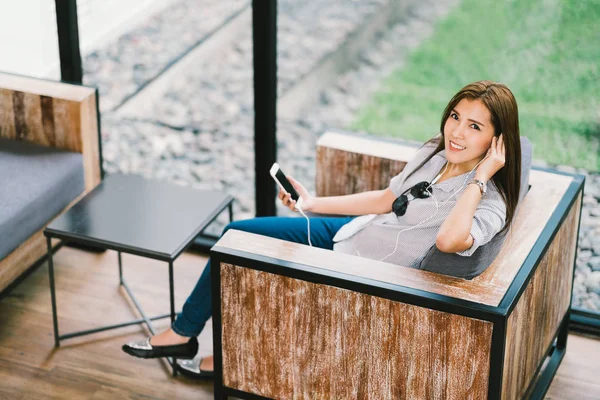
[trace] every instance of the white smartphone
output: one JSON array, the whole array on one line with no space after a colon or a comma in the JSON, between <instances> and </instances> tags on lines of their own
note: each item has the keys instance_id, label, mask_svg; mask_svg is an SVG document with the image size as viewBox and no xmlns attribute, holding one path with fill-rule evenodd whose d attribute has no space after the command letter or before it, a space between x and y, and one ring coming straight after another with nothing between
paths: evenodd
<instances>
[{"instance_id":1,"label":"white smartphone","mask_svg":"<svg viewBox=\"0 0 600 400\"><path fill-rule=\"evenodd\" d=\"M296 201L297 208L301 202L300 196L292 185L287 178L277 163L274 163L270 170L270 174L280 188L290 194L292 199Z\"/></svg>"}]
</instances>

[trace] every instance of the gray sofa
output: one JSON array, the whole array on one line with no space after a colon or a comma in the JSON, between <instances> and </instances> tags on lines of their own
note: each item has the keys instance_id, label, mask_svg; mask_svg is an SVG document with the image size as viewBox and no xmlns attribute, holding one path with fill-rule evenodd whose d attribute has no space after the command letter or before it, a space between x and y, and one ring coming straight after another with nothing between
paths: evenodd
<instances>
[{"instance_id":1,"label":"gray sofa","mask_svg":"<svg viewBox=\"0 0 600 400\"><path fill-rule=\"evenodd\" d=\"M44 227L55 217L65 210L81 196L95 187L100 181L99 140L97 114L97 90L87 87L47 81L0 73L0 293L7 293L6 289L46 254L46 243L42 233Z\"/></svg>"},{"instance_id":2,"label":"gray sofa","mask_svg":"<svg viewBox=\"0 0 600 400\"><path fill-rule=\"evenodd\" d=\"M20 141L0 138L0 171L7 171L0 175L0 193L2 193L0 204L0 259L4 258L35 233L41 229L55 216L84 191L83 161L82 154Z\"/></svg>"}]
</instances>

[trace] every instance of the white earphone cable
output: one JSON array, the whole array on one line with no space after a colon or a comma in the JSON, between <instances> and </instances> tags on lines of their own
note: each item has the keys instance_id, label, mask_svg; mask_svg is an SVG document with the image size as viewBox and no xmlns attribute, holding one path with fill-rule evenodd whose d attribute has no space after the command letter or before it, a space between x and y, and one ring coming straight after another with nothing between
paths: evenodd
<instances>
[{"instance_id":1,"label":"white earphone cable","mask_svg":"<svg viewBox=\"0 0 600 400\"><path fill-rule=\"evenodd\" d=\"M311 239L310 234L310 220L303 211L301 207L296 206L296 207L301 214L306 218L307 222L308 240L309 245L312 247Z\"/></svg>"},{"instance_id":2,"label":"white earphone cable","mask_svg":"<svg viewBox=\"0 0 600 400\"><path fill-rule=\"evenodd\" d=\"M420 226L431 219L436 216L439 211L439 204L432 190L431 195L433 199L436 206L436 210L434 214L422 221L418 224L411 227L400 230L397 234L394 250L389 254L379 260L382 261L394 254L397 250L399 242L399 237L401 233L414 229ZM307 221L307 232L308 242L311 247L313 246L311 241L310 232L310 219L306 215L302 209L302 208L297 205L296 208ZM466 186L466 182L469 176L468 174L464 180L462 185L447 198L441 205L445 204L451 199L461 190ZM449 163L446 163L444 169L428 186L425 190L427 190L433 186L443 175L447 169ZM483 158L469 173L476 169L483 160ZM357 253L360 255L357 249Z\"/></svg>"},{"instance_id":3,"label":"white earphone cable","mask_svg":"<svg viewBox=\"0 0 600 400\"><path fill-rule=\"evenodd\" d=\"M414 229L418 227L429 220L437 215L439 208L439 204L432 190L431 195L436 205L436 209L435 213L426 219L422 221L418 224L411 227L400 230L397 234L395 245L393 252L387 255L378 261L382 261L394 254L397 250L399 242L399 237L401 233ZM464 180L462 185L447 198L441 205L445 204L451 199L461 190L465 187L469 174L475 170L483 160L483 158L466 176ZM447 169L448 163L447 163L444 169L429 185L426 189L427 191L435 183L440 179Z\"/></svg>"}]
</instances>

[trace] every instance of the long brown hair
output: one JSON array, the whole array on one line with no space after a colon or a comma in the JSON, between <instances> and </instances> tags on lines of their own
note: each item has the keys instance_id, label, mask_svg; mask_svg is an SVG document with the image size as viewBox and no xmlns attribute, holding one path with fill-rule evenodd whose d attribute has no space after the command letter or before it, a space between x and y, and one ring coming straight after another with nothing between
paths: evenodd
<instances>
[{"instance_id":1,"label":"long brown hair","mask_svg":"<svg viewBox=\"0 0 600 400\"><path fill-rule=\"evenodd\" d=\"M520 132L518 118L518 109L516 101L510 89L502 84L485 80L469 84L456 93L447 105L442 115L440 128L441 136L437 135L424 144L424 146L432 144L438 146L413 172L419 169L436 154L445 149L444 126L452 111L462 99L479 100L486 106L491 115L491 121L494 128L494 134L497 138L502 132L506 153L505 165L491 179L501 195L506 206L506 223L500 233L506 232L512 223L519 197L520 190L521 162Z\"/></svg>"}]
</instances>

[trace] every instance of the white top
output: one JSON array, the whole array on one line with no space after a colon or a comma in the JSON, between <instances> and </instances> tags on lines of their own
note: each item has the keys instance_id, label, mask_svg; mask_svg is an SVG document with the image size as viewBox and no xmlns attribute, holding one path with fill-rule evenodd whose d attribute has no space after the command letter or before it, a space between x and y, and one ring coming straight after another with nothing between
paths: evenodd
<instances>
[{"instance_id":1,"label":"white top","mask_svg":"<svg viewBox=\"0 0 600 400\"><path fill-rule=\"evenodd\" d=\"M475 170L432 185L433 196L425 199L410 199L405 215L398 217L392 212L378 215L372 214L358 217L342 227L333 238L335 251L410 267L418 268L425 255L435 244L436 237L440 227L449 214L464 191L468 182L474 178ZM462 256L471 256L478 247L487 243L503 228L506 218L506 208L501 196L491 180L487 186L487 192L480 201L474 215L471 231L474 241L472 248L456 253ZM400 196L405 190L422 181L431 182L440 172L446 163L445 149L433 156L422 168L407 179L407 175L417 167L436 148L430 144L420 149L412 160L408 162L403 171L391 180L389 187L396 196ZM438 204L438 209L436 214L436 200Z\"/></svg>"}]
</instances>

